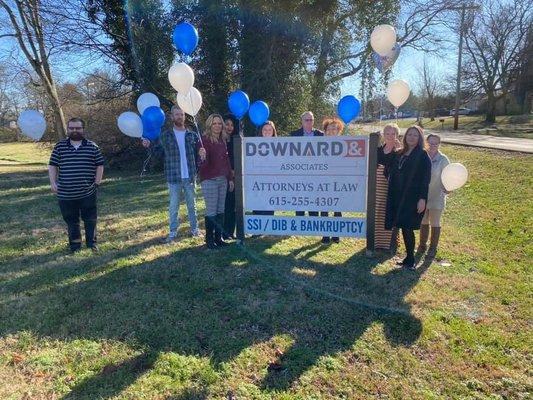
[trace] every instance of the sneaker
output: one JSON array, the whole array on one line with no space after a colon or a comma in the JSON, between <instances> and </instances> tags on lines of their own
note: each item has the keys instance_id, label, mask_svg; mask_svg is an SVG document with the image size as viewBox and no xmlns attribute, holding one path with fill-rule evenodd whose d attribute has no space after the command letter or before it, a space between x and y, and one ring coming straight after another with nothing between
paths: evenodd
<instances>
[{"instance_id":1,"label":"sneaker","mask_svg":"<svg viewBox=\"0 0 533 400\"><path fill-rule=\"evenodd\" d=\"M171 243L176 241L178 240L177 236L170 235L164 239L164 243L167 244L171 244Z\"/></svg>"},{"instance_id":2,"label":"sneaker","mask_svg":"<svg viewBox=\"0 0 533 400\"><path fill-rule=\"evenodd\" d=\"M99 250L98 246L96 244L92 244L94 245L88 246L88 250L89 248L93 253L97 253Z\"/></svg>"},{"instance_id":3,"label":"sneaker","mask_svg":"<svg viewBox=\"0 0 533 400\"><path fill-rule=\"evenodd\" d=\"M336 244L340 243L340 238L338 237L332 237L332 242L334 243L338 243Z\"/></svg>"},{"instance_id":4,"label":"sneaker","mask_svg":"<svg viewBox=\"0 0 533 400\"><path fill-rule=\"evenodd\" d=\"M323 237L321 241L323 244L327 244L330 243L330 238L328 237Z\"/></svg>"}]
</instances>

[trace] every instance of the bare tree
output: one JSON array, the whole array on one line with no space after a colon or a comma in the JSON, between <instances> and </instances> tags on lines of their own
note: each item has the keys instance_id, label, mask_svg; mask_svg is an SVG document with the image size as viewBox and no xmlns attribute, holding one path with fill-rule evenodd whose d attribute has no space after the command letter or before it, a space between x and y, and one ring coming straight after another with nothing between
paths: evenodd
<instances>
[{"instance_id":1,"label":"bare tree","mask_svg":"<svg viewBox=\"0 0 533 400\"><path fill-rule=\"evenodd\" d=\"M44 28L46 18L43 14L43 8L40 0L0 0L0 7L5 11L7 19L3 21L4 32L0 36L1 37L11 37L16 39L18 45L34 71L39 78L46 92L51 107L53 112L55 128L58 138L63 138L66 134L66 128L64 115L61 103L59 98L55 81L50 63L50 52L54 49L47 45L47 40ZM52 30L59 25L46 20L46 25Z\"/></svg>"},{"instance_id":2,"label":"bare tree","mask_svg":"<svg viewBox=\"0 0 533 400\"><path fill-rule=\"evenodd\" d=\"M445 41L438 31L443 25L447 18L447 11L452 7L454 2L450 0L425 0L379 1L369 2L348 0L331 2L331 6L336 10L332 13L325 13L320 32L319 48L313 75L312 97L316 98L326 88L339 82L343 79L360 73L370 60L372 52L369 43L371 31L377 24L388 23L397 27L398 41L402 47L434 52L441 50L441 43ZM342 47L342 43L349 43L348 48Z\"/></svg>"},{"instance_id":3,"label":"bare tree","mask_svg":"<svg viewBox=\"0 0 533 400\"><path fill-rule=\"evenodd\" d=\"M425 109L426 107L432 122L435 118L436 98L441 88L441 85L436 76L432 73L432 69L429 63L425 57L423 63L423 64L418 70L419 85L419 89L421 97L421 103L425 105Z\"/></svg>"},{"instance_id":4,"label":"bare tree","mask_svg":"<svg viewBox=\"0 0 533 400\"><path fill-rule=\"evenodd\" d=\"M482 11L471 15L470 28L465 35L466 54L465 73L465 78L471 90L485 95L487 102L486 122L491 123L495 122L497 100L506 97L512 90L520 70L523 50L526 45L526 38L532 19L533 2L529 0L488 0L484 2Z\"/></svg>"}]
</instances>

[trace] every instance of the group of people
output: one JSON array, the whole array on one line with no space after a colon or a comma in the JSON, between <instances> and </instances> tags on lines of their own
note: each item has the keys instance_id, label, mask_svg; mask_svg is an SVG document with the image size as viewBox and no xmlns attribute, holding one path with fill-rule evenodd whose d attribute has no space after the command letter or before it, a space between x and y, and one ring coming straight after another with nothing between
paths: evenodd
<instances>
[{"instance_id":1,"label":"group of people","mask_svg":"<svg viewBox=\"0 0 533 400\"><path fill-rule=\"evenodd\" d=\"M171 110L173 126L164 130L155 142L142 138L142 145L152 150L153 154L164 156L164 169L169 192L169 233L165 240L169 244L178 239L180 197L183 191L190 221L190 234L195 237L203 236L198 227L195 190L196 181L200 183L205 202L205 242L208 249L214 249L228 245L226 241L234 238L236 224L233 140L242 133L240 121L232 115L211 114L207 119L203 135L187 129L184 111L175 105ZM420 229L420 242L417 253L435 257L440 233L440 221L447 194L440 179L440 174L449 161L439 150L440 138L432 134L425 138L422 129L416 126L410 127L400 143L399 128L393 124L383 129L383 143L378 150L378 172L376 208L376 247L396 251L398 232L401 228L407 255L401 263L404 267L415 268L415 243L414 230ZM102 179L104 160L97 145L84 137L85 122L79 118L72 118L67 125L68 137L55 145L49 161L49 175L52 191L56 193L63 218L67 224L70 250L74 252L81 249L80 215L84 223L86 246L97 251L96 221L97 217L97 188ZM314 128L314 114L308 111L301 115L301 127L289 134L293 136L336 136L342 133L345 124L337 118L328 118L322 122L323 131ZM265 137L277 137L275 122L267 121L258 130L259 135ZM322 237L322 243L339 242L339 237ZM327 212L308 211L309 216L328 216ZM258 215L273 214L273 211L253 211ZM431 226L431 239L429 249L426 248ZM306 212L298 211L296 215L303 216ZM341 212L335 212L333 216L341 216Z\"/></svg>"},{"instance_id":2,"label":"group of people","mask_svg":"<svg viewBox=\"0 0 533 400\"><path fill-rule=\"evenodd\" d=\"M395 253L398 240L398 232L401 230L407 256L398 264L409 269L415 269L416 255L422 256L426 251L429 259L436 256L440 235L441 218L445 205L447 192L442 183L441 176L443 168L450 163L448 158L439 151L441 138L434 133L425 138L422 128L415 126L408 128L400 142L399 129L396 124L386 125L383 131L383 143L378 149L378 165L376 211L376 246L387 249ZM420 230L419 245L415 254L415 230ZM431 227L431 237L429 247L428 242Z\"/></svg>"}]
</instances>

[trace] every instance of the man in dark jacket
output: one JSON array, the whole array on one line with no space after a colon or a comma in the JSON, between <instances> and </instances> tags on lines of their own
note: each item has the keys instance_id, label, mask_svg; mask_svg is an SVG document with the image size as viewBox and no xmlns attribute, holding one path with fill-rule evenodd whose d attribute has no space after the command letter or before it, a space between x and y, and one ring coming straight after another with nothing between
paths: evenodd
<instances>
[{"instance_id":1,"label":"man in dark jacket","mask_svg":"<svg viewBox=\"0 0 533 400\"><path fill-rule=\"evenodd\" d=\"M177 239L177 235L179 223L179 209L181 193L183 190L188 211L191 233L192 236L201 236L198 227L195 197L195 186L197 173L196 152L196 146L198 141L198 137L197 133L187 130L185 126L185 113L177 106L173 106L171 111L174 124L172 128L163 130L158 140L154 145L154 151L159 154L163 153L165 160L165 174L169 190L170 203L169 206L169 235L166 241L169 243ZM148 139L143 139L143 146L147 148L152 144Z\"/></svg>"},{"instance_id":2,"label":"man in dark jacket","mask_svg":"<svg viewBox=\"0 0 533 400\"><path fill-rule=\"evenodd\" d=\"M314 128L314 116L311 111L307 111L302 114L301 119L302 123L302 127L290 133L290 136L324 136L324 132Z\"/></svg>"},{"instance_id":3,"label":"man in dark jacket","mask_svg":"<svg viewBox=\"0 0 533 400\"><path fill-rule=\"evenodd\" d=\"M305 137L318 136L324 136L324 132L314 128L314 114L310 111L305 111L301 117L302 127L290 133L290 136L301 136ZM319 214L318 212L308 211L309 216L318 216ZM305 212L301 211L297 211L295 216L304 216Z\"/></svg>"}]
</instances>

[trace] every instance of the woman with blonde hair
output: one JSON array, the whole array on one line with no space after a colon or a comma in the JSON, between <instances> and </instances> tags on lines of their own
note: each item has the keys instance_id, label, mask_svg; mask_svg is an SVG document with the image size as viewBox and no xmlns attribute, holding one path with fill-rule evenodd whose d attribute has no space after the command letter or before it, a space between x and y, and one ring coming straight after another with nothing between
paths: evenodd
<instances>
[{"instance_id":1,"label":"woman with blonde hair","mask_svg":"<svg viewBox=\"0 0 533 400\"><path fill-rule=\"evenodd\" d=\"M376 179L376 205L375 228L375 245L376 249L389 251L393 255L395 254L398 246L398 232L395 227L391 230L385 229L385 222L388 186L387 174L383 165L378 164ZM382 158L386 155L399 151L401 147L401 143L399 139L400 130L397 124L392 123L387 125L383 128L382 139L382 144L378 149L379 154L378 159Z\"/></svg>"},{"instance_id":2,"label":"woman with blonde hair","mask_svg":"<svg viewBox=\"0 0 533 400\"><path fill-rule=\"evenodd\" d=\"M391 229L396 228L401 229L407 253L405 259L397 264L409 269L415 269L415 259L414 255L415 243L414 230L419 230L426 207L429 183L431 178L431 161L426 150L426 143L422 128L416 126L412 126L405 132L402 150L388 154L378 153L379 163L385 166L389 184L388 188L385 223L385 229Z\"/></svg>"},{"instance_id":3,"label":"woman with blonde hair","mask_svg":"<svg viewBox=\"0 0 533 400\"><path fill-rule=\"evenodd\" d=\"M344 128L344 123L338 118L334 117L332 118L328 118L324 120L322 124L324 132L325 132L325 136L336 136L341 135ZM339 237L322 237L322 243L327 244L331 242L335 243L339 243L340 241ZM333 212L334 217L342 217L342 212ZM323 216L329 216L329 212L321 212L320 215Z\"/></svg>"},{"instance_id":4,"label":"woman with blonde hair","mask_svg":"<svg viewBox=\"0 0 533 400\"><path fill-rule=\"evenodd\" d=\"M227 141L223 117L218 114L211 114L206 121L206 128L201 143L198 144L198 152L200 159L200 166L199 170L200 182L205 201L206 213L205 218L206 234L205 239L207 247L211 249L227 245L222 238L225 204L226 190L234 191L234 186L232 172L226 145Z\"/></svg>"}]
</instances>

